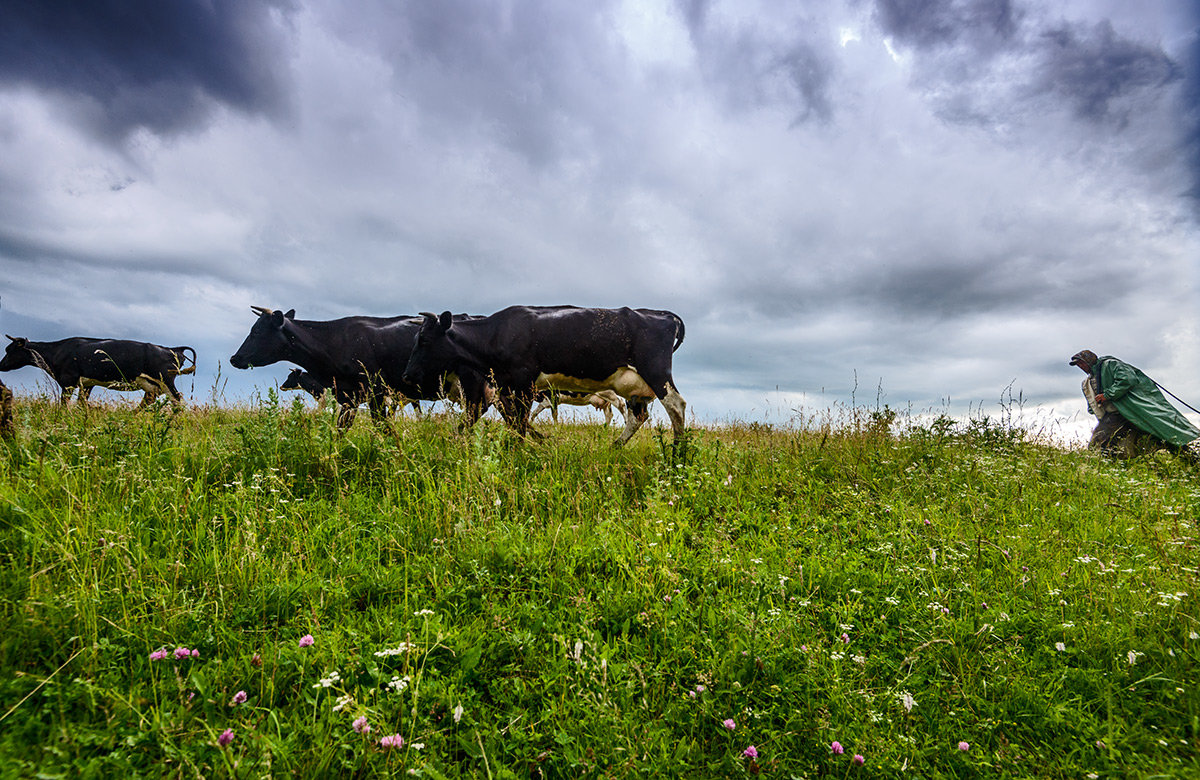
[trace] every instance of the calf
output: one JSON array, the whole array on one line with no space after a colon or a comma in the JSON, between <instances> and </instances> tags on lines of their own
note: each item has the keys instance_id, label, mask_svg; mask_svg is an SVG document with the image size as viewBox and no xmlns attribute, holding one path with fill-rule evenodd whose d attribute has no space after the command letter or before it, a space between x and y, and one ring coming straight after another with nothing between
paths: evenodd
<instances>
[{"instance_id":1,"label":"calf","mask_svg":"<svg viewBox=\"0 0 1200 780\"><path fill-rule=\"evenodd\" d=\"M472 425L483 411L484 385L490 381L495 387L498 407L507 424L522 436L530 431L530 407L538 389L590 393L611 389L627 402L626 428L614 444L622 446L648 418L648 405L657 398L662 402L672 422L676 441L683 437L686 403L676 390L671 372L672 355L684 338L683 320L671 312L645 309L600 309L565 306L513 306L482 318L456 322L448 311L439 316L427 312L404 373L405 381L415 383L452 372L462 382L467 403L465 424Z\"/></svg>"},{"instance_id":2,"label":"calf","mask_svg":"<svg viewBox=\"0 0 1200 780\"><path fill-rule=\"evenodd\" d=\"M181 405L183 396L174 386L174 376L195 372L196 352L189 346L169 347L134 341L77 337L50 342L38 342L7 336L10 341L0 365L0 371L8 371L31 365L43 368L61 387L60 401L64 406L79 387L79 401L85 408L92 388L98 386L120 391L145 391L139 408L151 403L162 393L167 393L174 404Z\"/></svg>"},{"instance_id":3,"label":"calf","mask_svg":"<svg viewBox=\"0 0 1200 780\"><path fill-rule=\"evenodd\" d=\"M319 402L323 402L325 391L335 389L322 383L315 376L299 368L291 370L284 383L280 385L281 390L301 389L307 392ZM340 394L335 391L335 395L341 395L337 398L339 405L356 405L360 399L355 394L344 392ZM416 399L406 399L401 395L401 403L396 406L402 406L405 400L417 410L420 411L420 402ZM390 415L393 410L387 407L394 399L389 392L385 403L384 413Z\"/></svg>"}]
</instances>

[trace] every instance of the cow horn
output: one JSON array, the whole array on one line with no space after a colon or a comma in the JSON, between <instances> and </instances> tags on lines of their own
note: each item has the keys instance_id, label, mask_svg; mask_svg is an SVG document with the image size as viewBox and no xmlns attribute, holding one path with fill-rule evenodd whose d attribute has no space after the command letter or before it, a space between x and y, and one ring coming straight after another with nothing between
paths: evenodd
<instances>
[{"instance_id":1,"label":"cow horn","mask_svg":"<svg viewBox=\"0 0 1200 780\"><path fill-rule=\"evenodd\" d=\"M428 312L419 312L420 316L424 318L432 318L437 319L438 315L434 313Z\"/></svg>"},{"instance_id":2,"label":"cow horn","mask_svg":"<svg viewBox=\"0 0 1200 780\"><path fill-rule=\"evenodd\" d=\"M250 309L260 316L274 313L273 309L257 306L251 305Z\"/></svg>"},{"instance_id":3,"label":"cow horn","mask_svg":"<svg viewBox=\"0 0 1200 780\"><path fill-rule=\"evenodd\" d=\"M6 338L7 338L11 341L17 341L17 338L15 338L7 334L5 334Z\"/></svg>"}]
</instances>

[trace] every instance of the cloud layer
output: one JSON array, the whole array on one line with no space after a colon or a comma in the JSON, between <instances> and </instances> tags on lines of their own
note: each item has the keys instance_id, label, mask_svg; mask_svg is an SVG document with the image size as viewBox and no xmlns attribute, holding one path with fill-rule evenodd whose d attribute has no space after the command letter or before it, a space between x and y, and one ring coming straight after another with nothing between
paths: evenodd
<instances>
[{"instance_id":1,"label":"cloud layer","mask_svg":"<svg viewBox=\"0 0 1200 780\"><path fill-rule=\"evenodd\" d=\"M1005 0L769 2L417 3L243 2L17 3L0 33L0 252L5 330L43 339L87 334L194 343L201 352L201 384L212 379L250 326L249 304L294 308L305 318L450 309L486 313L515 302L672 308L689 323L675 374L700 419L755 418L864 398L861 385L893 406L958 410L996 400L1008 387L1059 418L1082 408L1068 356L1084 346L1135 362L1185 398L1199 398L1196 215L1200 146L1197 80L1197 19L1184 2L1147 3L1135 12L1099 0L1054 6ZM283 368L236 375L225 388L234 397L285 376Z\"/></svg>"}]
</instances>

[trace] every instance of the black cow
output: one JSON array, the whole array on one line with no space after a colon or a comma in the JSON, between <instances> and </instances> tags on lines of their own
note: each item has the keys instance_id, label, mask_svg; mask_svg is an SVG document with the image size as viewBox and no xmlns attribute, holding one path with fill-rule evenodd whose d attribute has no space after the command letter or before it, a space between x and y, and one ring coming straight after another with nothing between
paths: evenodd
<instances>
[{"instance_id":1,"label":"black cow","mask_svg":"<svg viewBox=\"0 0 1200 780\"><path fill-rule=\"evenodd\" d=\"M625 431L614 444L623 445L648 418L648 404L658 397L670 417L677 442L684 433L686 403L676 390L671 372L672 356L684 339L684 323L672 312L644 309L601 309L564 306L512 306L487 317L464 321L453 321L448 311L439 316L427 313L404 374L406 381L417 383L448 373L456 374L462 383L467 403L466 425L473 425L482 412L483 384L485 379L495 384L499 409L506 422L523 436L530 431L530 407L538 389L590 393L611 389L628 402Z\"/></svg>"},{"instance_id":2,"label":"black cow","mask_svg":"<svg viewBox=\"0 0 1200 780\"><path fill-rule=\"evenodd\" d=\"M60 402L65 405L78 386L80 403L86 406L92 388L96 386L125 391L144 390L144 395L139 408L155 400L160 393L168 393L174 404L181 405L183 397L174 384L175 375L194 373L196 356L195 350L188 346L170 347L135 341L76 337L50 342L39 342L8 336L10 343L0 364L0 371L8 371L31 365L43 368L62 388Z\"/></svg>"},{"instance_id":3,"label":"black cow","mask_svg":"<svg viewBox=\"0 0 1200 780\"><path fill-rule=\"evenodd\" d=\"M239 349L230 359L231 366L243 369L286 361L294 363L309 373L321 385L332 389L343 411L338 425L349 425L353 419L353 410L362 402L368 403L373 417L380 419L386 416L388 396L395 394L411 400L435 400L443 396L441 376L430 373L425 381L417 383L405 382L403 372L421 326L421 318L412 316L384 317L353 316L327 321L296 320L294 309L285 313L261 307L251 307L259 316Z\"/></svg>"}]
</instances>

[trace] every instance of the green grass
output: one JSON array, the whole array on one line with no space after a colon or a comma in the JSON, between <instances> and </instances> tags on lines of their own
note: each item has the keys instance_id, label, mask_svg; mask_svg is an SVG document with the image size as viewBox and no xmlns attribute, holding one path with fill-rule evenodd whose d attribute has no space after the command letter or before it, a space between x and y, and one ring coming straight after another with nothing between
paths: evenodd
<instances>
[{"instance_id":1,"label":"green grass","mask_svg":"<svg viewBox=\"0 0 1200 780\"><path fill-rule=\"evenodd\" d=\"M1198 775L1200 612L1196 608L1198 468L1166 455L1122 463L1055 447L987 419L890 426L890 413L850 410L844 420L793 429L747 424L697 430L679 451L659 432L644 430L623 451L609 448L617 432L594 425L543 426L545 442L517 443L494 421L458 436L454 419L400 419L385 427L360 421L340 436L327 417L270 397L253 409L62 410L44 399L18 402L19 439L0 452L0 771L10 777L421 776L435 777L1048 777ZM385 750L379 739L395 733L405 745ZM199 652L176 661L176 647Z\"/></svg>"}]
</instances>

